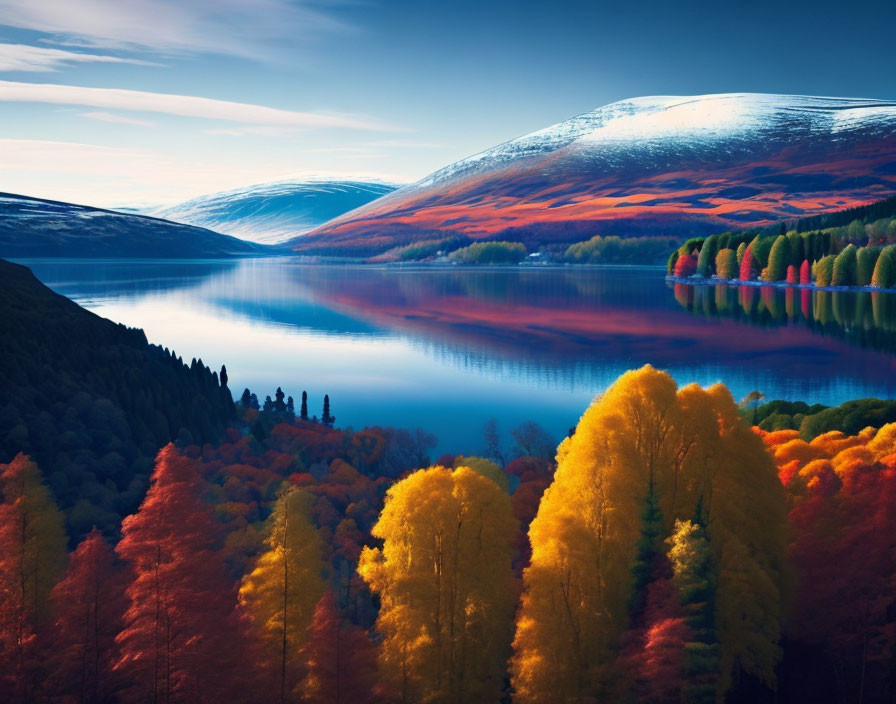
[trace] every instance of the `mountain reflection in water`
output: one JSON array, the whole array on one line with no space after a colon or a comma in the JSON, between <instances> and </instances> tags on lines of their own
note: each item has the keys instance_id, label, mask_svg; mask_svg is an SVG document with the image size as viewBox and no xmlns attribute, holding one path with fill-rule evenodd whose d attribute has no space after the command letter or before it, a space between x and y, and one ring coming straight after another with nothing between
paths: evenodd
<instances>
[{"instance_id":1,"label":"mountain reflection in water","mask_svg":"<svg viewBox=\"0 0 896 704\"><path fill-rule=\"evenodd\" d=\"M187 360L196 356L214 368L226 363L235 394L248 386L263 398L279 385L293 397L308 389L313 413L328 392L340 423L357 427L368 424L422 427L440 436L439 451L474 453L482 450L482 425L495 416L505 432L524 420L536 420L560 440L593 398L625 370L649 363L669 371L681 383L727 383L737 399L757 388L768 396L832 404L860 396L893 396L896 388L894 347L889 343L895 302L886 294L803 296L801 292L676 287L670 292L660 268L403 268L307 265L288 258L217 262L32 260L24 262L48 285L107 318L144 329L150 341L172 348Z\"/></svg>"}]
</instances>

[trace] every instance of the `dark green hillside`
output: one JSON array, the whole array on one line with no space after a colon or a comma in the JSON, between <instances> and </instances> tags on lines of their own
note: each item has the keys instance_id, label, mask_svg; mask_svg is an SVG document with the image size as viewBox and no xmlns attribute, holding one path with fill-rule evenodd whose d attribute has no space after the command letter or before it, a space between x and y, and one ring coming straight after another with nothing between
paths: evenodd
<instances>
[{"instance_id":1,"label":"dark green hillside","mask_svg":"<svg viewBox=\"0 0 896 704\"><path fill-rule=\"evenodd\" d=\"M27 268L0 259L0 462L9 462L19 451L32 455L45 472L56 498L68 514L70 533L75 538L95 525L113 532L121 517L135 510L144 492L155 454L162 445L176 438L204 441L221 440L225 426L235 415L230 392L219 385L218 376L198 361L188 366L167 350L148 343L142 331L116 324L85 310L41 284Z\"/></svg>"}]
</instances>

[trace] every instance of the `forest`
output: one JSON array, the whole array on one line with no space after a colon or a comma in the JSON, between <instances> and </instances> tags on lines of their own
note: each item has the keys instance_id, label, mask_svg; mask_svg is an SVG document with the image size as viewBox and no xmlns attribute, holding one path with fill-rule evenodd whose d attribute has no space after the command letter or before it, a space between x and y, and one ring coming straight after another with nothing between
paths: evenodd
<instances>
[{"instance_id":1,"label":"forest","mask_svg":"<svg viewBox=\"0 0 896 704\"><path fill-rule=\"evenodd\" d=\"M745 282L756 280L769 283L782 282L794 285L825 287L870 287L878 289L896 288L896 197L871 205L760 229L752 229L689 239L670 255L667 264L668 274L683 278L692 277Z\"/></svg>"},{"instance_id":2,"label":"forest","mask_svg":"<svg viewBox=\"0 0 896 704\"><path fill-rule=\"evenodd\" d=\"M74 531L45 476L47 466L22 453L0 467L0 673L7 702L456 702L889 702L896 693L896 547L896 430L891 407L869 403L837 409L765 404L755 395L738 405L724 385L679 387L668 374L648 366L625 374L591 404L554 455L535 423L515 429L515 451L503 452L496 423L486 428L481 457L428 457L434 440L423 433L374 428L353 431L310 419L280 392L263 405L246 390L220 440L199 443L184 436L157 452L145 496L115 531Z\"/></svg>"},{"instance_id":3,"label":"forest","mask_svg":"<svg viewBox=\"0 0 896 704\"><path fill-rule=\"evenodd\" d=\"M46 479L57 502L67 514L68 530L78 536L95 526L111 537L123 517L135 511L145 493L157 450L170 441L206 443L222 441L226 426L235 420L235 411L224 368L218 376L197 359L187 365L171 351L149 344L143 332L116 324L87 311L41 284L27 268L0 259L0 361L0 462L9 462L18 452L25 452L48 471Z\"/></svg>"},{"instance_id":4,"label":"forest","mask_svg":"<svg viewBox=\"0 0 896 704\"><path fill-rule=\"evenodd\" d=\"M627 237L612 235L598 235L568 244L562 243L536 244L529 250L524 242L487 240L476 242L464 235L424 239L396 247L365 260L370 263L451 262L461 264L517 264L533 254L538 263L567 264L609 264L660 265L667 261L669 250L677 248L681 242L679 238L667 236L649 236Z\"/></svg>"}]
</instances>

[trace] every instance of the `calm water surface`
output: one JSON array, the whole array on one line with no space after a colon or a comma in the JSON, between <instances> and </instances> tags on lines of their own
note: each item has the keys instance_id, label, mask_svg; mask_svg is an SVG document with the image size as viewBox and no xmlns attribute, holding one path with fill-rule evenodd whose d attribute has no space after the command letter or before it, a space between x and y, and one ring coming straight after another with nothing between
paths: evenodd
<instances>
[{"instance_id":1,"label":"calm water surface","mask_svg":"<svg viewBox=\"0 0 896 704\"><path fill-rule=\"evenodd\" d=\"M659 268L456 269L311 266L280 258L230 261L125 261L23 260L45 284L106 318L144 329L150 341L173 349L186 360L198 357L215 370L226 363L235 396L248 386L262 399L279 385L296 399L307 389L311 413L320 414L324 392L329 394L338 426L373 424L423 428L439 436L438 451L472 453L482 450L482 425L494 416L504 431L525 420L536 420L559 439L574 424L591 399L624 371L648 363L667 370L681 383L726 383L738 399L757 388L769 397L833 404L863 396L896 397L896 356L870 341L799 319L800 303L764 299L768 309L782 315L763 314L762 298L750 308L709 292L673 290ZM840 302L862 326L855 312L863 303ZM894 309L893 301L877 302L877 308Z\"/></svg>"}]
</instances>

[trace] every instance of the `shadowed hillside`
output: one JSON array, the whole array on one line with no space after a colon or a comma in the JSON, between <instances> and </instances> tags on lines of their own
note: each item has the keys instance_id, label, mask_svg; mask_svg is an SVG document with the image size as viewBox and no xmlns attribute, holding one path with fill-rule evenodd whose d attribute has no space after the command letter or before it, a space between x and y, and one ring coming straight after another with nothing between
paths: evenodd
<instances>
[{"instance_id":1,"label":"shadowed hillside","mask_svg":"<svg viewBox=\"0 0 896 704\"><path fill-rule=\"evenodd\" d=\"M0 260L0 425L0 462L9 462L19 451L29 453L44 469L57 500L68 513L71 535L76 537L96 526L113 532L121 517L133 511L142 499L156 452L170 440L216 441L223 437L224 426L235 416L231 393L201 361L186 365L174 353L148 343L142 331L113 323L86 310L42 285L27 268Z\"/></svg>"}]
</instances>

